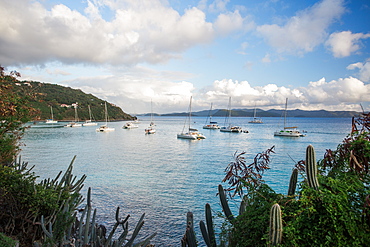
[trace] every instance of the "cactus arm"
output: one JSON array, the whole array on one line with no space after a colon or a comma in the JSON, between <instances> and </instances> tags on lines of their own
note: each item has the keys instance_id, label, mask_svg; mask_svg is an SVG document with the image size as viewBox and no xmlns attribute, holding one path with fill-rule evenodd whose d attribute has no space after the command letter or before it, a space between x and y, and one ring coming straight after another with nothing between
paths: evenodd
<instances>
[{"instance_id":1,"label":"cactus arm","mask_svg":"<svg viewBox=\"0 0 370 247\"><path fill-rule=\"evenodd\" d=\"M215 234L213 226L213 222L211 208L209 204L207 203L205 207L206 222L207 226L208 233L210 242L210 246L212 247L216 247L216 241Z\"/></svg>"},{"instance_id":2,"label":"cactus arm","mask_svg":"<svg viewBox=\"0 0 370 247\"><path fill-rule=\"evenodd\" d=\"M226 196L223 188L221 184L219 184L218 188L219 194L221 205L223 209L225 215L230 222L231 224L234 220L233 214L232 214L226 199Z\"/></svg>"},{"instance_id":3,"label":"cactus arm","mask_svg":"<svg viewBox=\"0 0 370 247\"><path fill-rule=\"evenodd\" d=\"M290 178L290 180L288 192L288 196L293 196L295 194L296 186L298 178L298 169L296 168L294 168L292 172L292 174Z\"/></svg>"},{"instance_id":4,"label":"cactus arm","mask_svg":"<svg viewBox=\"0 0 370 247\"><path fill-rule=\"evenodd\" d=\"M200 224L200 229L204 240L207 246L210 247L211 245L208 233L204 222L201 220L199 224Z\"/></svg>"},{"instance_id":5,"label":"cactus arm","mask_svg":"<svg viewBox=\"0 0 370 247\"><path fill-rule=\"evenodd\" d=\"M270 221L269 238L271 246L276 246L280 244L282 239L282 232L283 230L282 225L282 221L281 210L279 204L275 203L271 208L270 213Z\"/></svg>"},{"instance_id":6,"label":"cactus arm","mask_svg":"<svg viewBox=\"0 0 370 247\"><path fill-rule=\"evenodd\" d=\"M309 145L306 150L306 170L308 185L312 188L313 188L317 190L319 187L319 185L317 177L317 167L316 160L315 151L312 145Z\"/></svg>"}]
</instances>

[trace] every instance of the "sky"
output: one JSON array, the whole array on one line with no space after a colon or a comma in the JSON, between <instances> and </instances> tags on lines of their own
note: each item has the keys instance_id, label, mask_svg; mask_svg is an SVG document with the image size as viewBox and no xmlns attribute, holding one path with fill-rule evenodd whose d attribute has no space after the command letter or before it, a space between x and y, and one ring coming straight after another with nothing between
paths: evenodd
<instances>
[{"instance_id":1,"label":"sky","mask_svg":"<svg viewBox=\"0 0 370 247\"><path fill-rule=\"evenodd\" d=\"M15 70L21 73L21 80L32 80L61 85L82 90L119 106L126 112L132 114L149 113L152 107L155 113L186 112L192 95L192 111L207 110L213 103L213 108L227 109L230 96L232 108L283 109L287 97L289 109L316 110L339 110L370 111L370 0L323 0L319 1L275 0L110 0L0 0L0 65L11 71Z\"/></svg>"}]
</instances>

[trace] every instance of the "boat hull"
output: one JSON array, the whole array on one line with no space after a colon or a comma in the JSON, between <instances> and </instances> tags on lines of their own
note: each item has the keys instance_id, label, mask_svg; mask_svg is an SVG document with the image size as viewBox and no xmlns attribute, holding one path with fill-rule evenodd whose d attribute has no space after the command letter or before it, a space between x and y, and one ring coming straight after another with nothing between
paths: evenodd
<instances>
[{"instance_id":1,"label":"boat hull","mask_svg":"<svg viewBox=\"0 0 370 247\"><path fill-rule=\"evenodd\" d=\"M242 129L239 127L235 126L233 127L223 127L219 130L222 132L229 132L238 133L242 132Z\"/></svg>"},{"instance_id":2,"label":"boat hull","mask_svg":"<svg viewBox=\"0 0 370 247\"><path fill-rule=\"evenodd\" d=\"M281 130L283 131L278 131L274 132L274 136L289 137L300 137L304 136L303 134L298 131L285 131Z\"/></svg>"}]
</instances>

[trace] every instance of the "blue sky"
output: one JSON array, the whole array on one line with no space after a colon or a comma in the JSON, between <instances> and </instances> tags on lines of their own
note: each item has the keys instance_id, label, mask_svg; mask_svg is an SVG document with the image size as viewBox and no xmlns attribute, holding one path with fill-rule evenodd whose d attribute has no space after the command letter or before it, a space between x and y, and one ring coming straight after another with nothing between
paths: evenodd
<instances>
[{"instance_id":1,"label":"blue sky","mask_svg":"<svg viewBox=\"0 0 370 247\"><path fill-rule=\"evenodd\" d=\"M0 5L0 64L10 70L18 70L22 75L21 79L40 81L78 88L117 105L129 113L142 113L150 111L150 102L153 101L153 111L160 113L186 111L190 96L193 96L193 110L207 110L212 102L215 108L227 108L228 97L232 97L232 108L282 108L285 102L285 98L289 98L289 108L308 110L352 110L361 111L360 103L366 111L370 111L370 2L366 0L324 0L320 1L268 0L233 1L229 0L201 1L159 0L52 0L1 0Z\"/></svg>"}]
</instances>

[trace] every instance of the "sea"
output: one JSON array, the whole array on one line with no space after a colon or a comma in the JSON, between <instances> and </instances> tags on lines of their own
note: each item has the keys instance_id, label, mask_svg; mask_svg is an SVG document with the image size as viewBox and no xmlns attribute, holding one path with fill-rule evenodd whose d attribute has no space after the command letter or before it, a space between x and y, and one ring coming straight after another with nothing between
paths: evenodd
<instances>
[{"instance_id":1,"label":"sea","mask_svg":"<svg viewBox=\"0 0 370 247\"><path fill-rule=\"evenodd\" d=\"M263 124L251 124L249 118L232 117L230 122L243 128L247 133L227 133L216 130L201 129L206 122L206 117L192 117L192 127L196 128L207 137L202 140L191 140L177 139L177 135L184 127L185 117L170 117L158 116L154 118L157 132L147 136L144 131L149 125L151 117L141 116L136 129L123 129L124 121L108 123L110 127L114 127L116 131L104 133L96 131L97 126L74 128L48 128L38 125L29 128L22 139L21 154L22 161L28 162L28 167L34 166L33 170L39 181L48 178L55 178L60 171L66 171L74 156L73 173L77 178L88 175L81 193L86 196L89 186L92 190L92 207L97 209L98 223L106 226L109 230L114 225L116 208L120 206L120 218L130 215L129 230L133 231L138 220L145 212L145 223L139 234L138 240L155 232L158 233L152 241L155 246L181 246L181 239L185 233L187 212L193 212L196 236L200 246L205 246L199 227L199 222L205 219L205 204L210 203L215 219L216 229L220 230L223 219L216 216L221 210L217 190L219 183L227 188L229 184L221 182L225 176L225 169L234 159L234 155L244 152L246 163L252 163L257 153L261 153L274 146L274 152L271 156L270 168L263 177L267 184L278 193L286 194L292 169L297 161L305 159L305 149L310 143L315 147L317 160L322 159L327 149L335 149L351 131L351 118L286 118L289 126L298 126L300 130L305 132L306 136L297 138L276 137L272 134L283 127L281 118L263 118ZM239 197L229 202L234 215L238 214ZM224 123L224 118L213 118L221 127Z\"/></svg>"}]
</instances>

